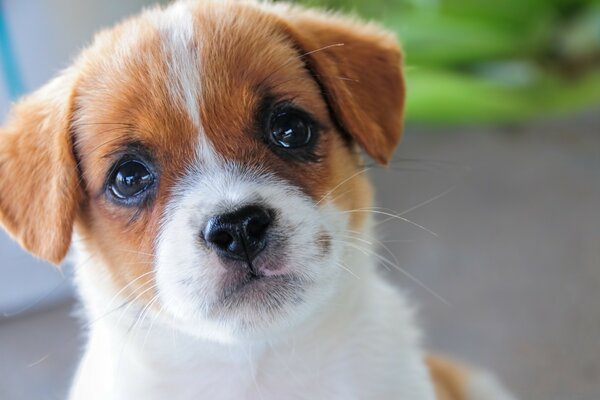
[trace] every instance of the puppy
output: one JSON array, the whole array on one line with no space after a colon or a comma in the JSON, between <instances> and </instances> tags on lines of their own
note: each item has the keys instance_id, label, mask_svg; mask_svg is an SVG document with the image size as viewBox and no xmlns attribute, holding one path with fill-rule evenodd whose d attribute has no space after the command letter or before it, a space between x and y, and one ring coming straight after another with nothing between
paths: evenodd
<instances>
[{"instance_id":1,"label":"puppy","mask_svg":"<svg viewBox=\"0 0 600 400\"><path fill-rule=\"evenodd\" d=\"M373 224L367 210L372 202L372 189L364 172L360 148L381 165L388 162L400 138L405 91L401 53L392 35L377 27L338 16L278 3L197 1L152 9L99 34L70 67L41 89L17 104L0 136L0 221L8 232L34 255L58 265L73 244L76 261L76 282L88 320L87 345L70 394L70 400L118 399L399 399L409 400L510 399L492 380L438 358L426 358L419 344L418 333L408 301L376 275L377 258L369 246Z\"/></svg>"}]
</instances>

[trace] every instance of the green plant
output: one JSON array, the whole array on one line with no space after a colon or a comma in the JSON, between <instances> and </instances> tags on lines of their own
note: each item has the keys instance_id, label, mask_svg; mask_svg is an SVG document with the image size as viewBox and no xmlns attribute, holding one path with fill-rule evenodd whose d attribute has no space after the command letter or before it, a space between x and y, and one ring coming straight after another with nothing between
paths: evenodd
<instances>
[{"instance_id":1,"label":"green plant","mask_svg":"<svg viewBox=\"0 0 600 400\"><path fill-rule=\"evenodd\" d=\"M397 32L404 49L408 89L407 116L408 120L446 123L485 122L513 122L543 115L564 114L600 103L600 0L509 0L493 1L469 0L303 0L305 4L354 12L366 18L377 20Z\"/></svg>"}]
</instances>

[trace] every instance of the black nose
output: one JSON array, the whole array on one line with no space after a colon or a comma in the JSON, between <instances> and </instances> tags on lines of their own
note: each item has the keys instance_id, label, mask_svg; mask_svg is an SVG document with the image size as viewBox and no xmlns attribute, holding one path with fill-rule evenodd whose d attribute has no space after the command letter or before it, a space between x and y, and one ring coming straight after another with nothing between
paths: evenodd
<instances>
[{"instance_id":1,"label":"black nose","mask_svg":"<svg viewBox=\"0 0 600 400\"><path fill-rule=\"evenodd\" d=\"M207 224L203 232L204 238L208 244L216 250L221 256L232 259L246 261L250 262L264 249L267 243L266 236L267 231L272 221L269 211L257 205L250 205L239 209L231 213L219 215L210 219Z\"/></svg>"}]
</instances>

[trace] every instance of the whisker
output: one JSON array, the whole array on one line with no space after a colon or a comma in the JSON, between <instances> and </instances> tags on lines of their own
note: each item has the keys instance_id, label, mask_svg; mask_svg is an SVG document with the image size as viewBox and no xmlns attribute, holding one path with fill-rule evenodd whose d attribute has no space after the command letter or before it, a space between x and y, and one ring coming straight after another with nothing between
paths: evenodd
<instances>
[{"instance_id":1,"label":"whisker","mask_svg":"<svg viewBox=\"0 0 600 400\"><path fill-rule=\"evenodd\" d=\"M304 53L298 56L297 58L303 58L309 55L326 50L331 48L344 46L346 44L339 42L341 43L335 43L324 46Z\"/></svg>"},{"instance_id":2,"label":"whisker","mask_svg":"<svg viewBox=\"0 0 600 400\"><path fill-rule=\"evenodd\" d=\"M83 328L87 329L101 320L107 317L113 313L125 307L122 312L117 323L119 324L123 316L135 301L145 293L150 290L156 287L155 281L151 280L146 282L135 289L123 299L123 302L118 305L114 308L108 310L98 317L86 323ZM126 287L129 286L135 282L134 280L121 289L118 293L123 292ZM109 305L113 303L119 294L115 294L111 300ZM137 280L143 276L141 276L135 279ZM149 288L148 285L152 285ZM140 293L138 292L144 290Z\"/></svg>"},{"instance_id":3,"label":"whisker","mask_svg":"<svg viewBox=\"0 0 600 400\"><path fill-rule=\"evenodd\" d=\"M134 284L141 279L145 277L154 273L154 271L148 271L144 273L136 277L136 278L129 282L123 287L113 296L109 302L109 307L113 303L115 299L117 299L120 295L122 293L126 290L132 285Z\"/></svg>"},{"instance_id":4,"label":"whisker","mask_svg":"<svg viewBox=\"0 0 600 400\"><path fill-rule=\"evenodd\" d=\"M347 190L340 192L334 196L335 197L330 198L329 202L333 203L340 198L352 192L352 189L347 189Z\"/></svg>"},{"instance_id":5,"label":"whisker","mask_svg":"<svg viewBox=\"0 0 600 400\"><path fill-rule=\"evenodd\" d=\"M381 243L413 243L416 241L413 239L393 239L389 240L382 240Z\"/></svg>"},{"instance_id":6,"label":"whisker","mask_svg":"<svg viewBox=\"0 0 600 400\"><path fill-rule=\"evenodd\" d=\"M27 365L27 366L25 367L30 368L34 367L40 364L46 360L50 357L51 353L48 353L36 361Z\"/></svg>"},{"instance_id":7,"label":"whisker","mask_svg":"<svg viewBox=\"0 0 600 400\"><path fill-rule=\"evenodd\" d=\"M301 54L289 59L284 63L278 67L258 83L259 87L263 86L266 80L273 76L278 72L284 68L288 67L290 64L299 59L302 59L310 55L336 47L340 47L346 45L343 43L333 43Z\"/></svg>"},{"instance_id":8,"label":"whisker","mask_svg":"<svg viewBox=\"0 0 600 400\"><path fill-rule=\"evenodd\" d=\"M382 248L391 256L395 263L399 264L399 261L394 253L386 246L379 240L375 238L370 238L376 242L377 242L378 246ZM350 235L345 235L345 237L347 237L357 241L362 242L371 246L373 246L373 243L359 237ZM350 232L355 232L353 231L347 231Z\"/></svg>"},{"instance_id":9,"label":"whisker","mask_svg":"<svg viewBox=\"0 0 600 400\"><path fill-rule=\"evenodd\" d=\"M458 185L453 185L453 186L434 196L429 199L424 201L397 214L399 216L405 215L426 205L445 196L454 190L457 186Z\"/></svg>"},{"instance_id":10,"label":"whisker","mask_svg":"<svg viewBox=\"0 0 600 400\"><path fill-rule=\"evenodd\" d=\"M450 306L451 304L449 302L436 292L410 273L398 265L391 262L391 261L375 252L368 249L362 249L358 246L352 243L346 243L350 246L355 248L360 251L364 252L369 255L374 256L382 262L392 267L402 273L411 280L417 284L422 288L442 302L446 305Z\"/></svg>"},{"instance_id":11,"label":"whisker","mask_svg":"<svg viewBox=\"0 0 600 400\"><path fill-rule=\"evenodd\" d=\"M147 317L149 314L150 309L152 309L159 298L159 295L157 294L148 302L142 310L131 330L133 333L133 335L136 335L135 331L141 329L144 321ZM132 337L135 339L136 336Z\"/></svg>"},{"instance_id":12,"label":"whisker","mask_svg":"<svg viewBox=\"0 0 600 400\"><path fill-rule=\"evenodd\" d=\"M356 278L360 280L361 278L352 271L347 267L343 265L343 264L338 262L334 264L350 274L351 275Z\"/></svg>"},{"instance_id":13,"label":"whisker","mask_svg":"<svg viewBox=\"0 0 600 400\"><path fill-rule=\"evenodd\" d=\"M315 80L311 77L307 76L300 77L296 77L278 81L271 85L270 84L270 88L273 89L277 88L291 82L298 81L308 81L312 82ZM325 75L312 75L315 77L322 77L336 79L344 81L351 81L359 84L358 80L343 76ZM310 94L314 94L314 90L296 90L292 89L294 94L299 93Z\"/></svg>"},{"instance_id":14,"label":"whisker","mask_svg":"<svg viewBox=\"0 0 600 400\"><path fill-rule=\"evenodd\" d=\"M366 172L371 168L368 167L363 169L356 172L338 184L332 189L325 193L321 198L316 204L318 206L323 200L337 189L350 180L361 174L365 173Z\"/></svg>"},{"instance_id":15,"label":"whisker","mask_svg":"<svg viewBox=\"0 0 600 400\"><path fill-rule=\"evenodd\" d=\"M351 239L356 240L369 245L373 245L373 243L365 239L363 239L359 237L348 235L342 235L342 237L350 238Z\"/></svg>"},{"instance_id":16,"label":"whisker","mask_svg":"<svg viewBox=\"0 0 600 400\"><path fill-rule=\"evenodd\" d=\"M154 327L155 322L161 317L164 311L164 309L162 305L161 304L154 316L146 333L143 344L142 345L142 350L144 349L147 343L150 334Z\"/></svg>"},{"instance_id":17,"label":"whisker","mask_svg":"<svg viewBox=\"0 0 600 400\"><path fill-rule=\"evenodd\" d=\"M366 208L362 209L355 209L342 211L339 213L352 213L361 212L377 214L389 216L393 219L397 219L408 223L436 237L440 237L438 234L419 224L406 218L385 211L381 211L376 209L369 209Z\"/></svg>"},{"instance_id":18,"label":"whisker","mask_svg":"<svg viewBox=\"0 0 600 400\"><path fill-rule=\"evenodd\" d=\"M122 248L120 249L116 249L114 250L118 251L135 254L138 255L145 255L154 257L155 255L154 253L150 253L139 251Z\"/></svg>"},{"instance_id":19,"label":"whisker","mask_svg":"<svg viewBox=\"0 0 600 400\"><path fill-rule=\"evenodd\" d=\"M32 309L41 304L51 297L52 295L56 293L68 283L71 282L65 277L63 277L63 280L59 283L56 286L46 293L37 298L32 302L23 306L15 311L11 312L4 312L0 315L4 318L12 318L20 315Z\"/></svg>"},{"instance_id":20,"label":"whisker","mask_svg":"<svg viewBox=\"0 0 600 400\"><path fill-rule=\"evenodd\" d=\"M122 311L117 322L117 325L121 325L120 324L124 316L133 304L140 298L150 291L155 289L157 288L157 284L153 282L153 284L136 295ZM144 287L145 285L141 286Z\"/></svg>"},{"instance_id":21,"label":"whisker","mask_svg":"<svg viewBox=\"0 0 600 400\"><path fill-rule=\"evenodd\" d=\"M86 126L105 125L116 125L127 126L131 126L133 125L129 123L115 122L87 122L89 123L78 122L77 125L82 126Z\"/></svg>"}]
</instances>

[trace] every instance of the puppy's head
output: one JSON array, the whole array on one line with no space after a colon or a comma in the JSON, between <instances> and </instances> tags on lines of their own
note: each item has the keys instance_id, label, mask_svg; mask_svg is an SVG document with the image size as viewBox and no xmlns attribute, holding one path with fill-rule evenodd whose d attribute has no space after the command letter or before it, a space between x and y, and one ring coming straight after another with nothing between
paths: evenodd
<instances>
[{"instance_id":1,"label":"puppy's head","mask_svg":"<svg viewBox=\"0 0 600 400\"><path fill-rule=\"evenodd\" d=\"M377 29L339 17L288 6L233 2L179 2L165 9L154 9L101 34L65 73L15 106L12 117L0 135L0 222L24 247L36 255L57 264L66 256L75 226L85 251L97 259L109 275L115 289L167 316L177 327L198 335L260 335L271 330L289 327L304 320L334 293L343 273L342 257L349 230L361 230L365 216L351 211L369 206L371 194L358 151L359 146L380 163L387 162L400 137L404 93L400 52L392 36Z\"/></svg>"}]
</instances>

